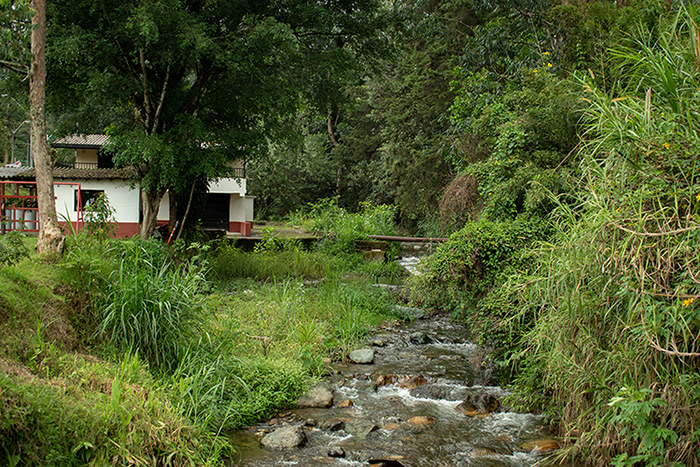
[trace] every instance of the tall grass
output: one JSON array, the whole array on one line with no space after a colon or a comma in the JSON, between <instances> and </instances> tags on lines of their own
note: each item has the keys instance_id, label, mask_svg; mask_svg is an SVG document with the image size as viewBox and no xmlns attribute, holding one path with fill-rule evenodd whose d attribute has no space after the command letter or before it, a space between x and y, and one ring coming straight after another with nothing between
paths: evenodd
<instances>
[{"instance_id":1,"label":"tall grass","mask_svg":"<svg viewBox=\"0 0 700 467\"><path fill-rule=\"evenodd\" d=\"M56 369L49 375L32 374L19 363L3 361L4 370L0 375L0 465L42 466L53 467L96 465L162 465L183 466L188 465L219 466L232 455L232 447L224 438L216 438L193 426L174 410L163 393L151 378L145 366L133 355L125 355L121 365L116 365L90 357L67 353L58 355Z\"/></svg>"},{"instance_id":2,"label":"tall grass","mask_svg":"<svg viewBox=\"0 0 700 467\"><path fill-rule=\"evenodd\" d=\"M398 206L388 205L375 205L369 202L360 203L360 210L356 213L349 212L338 205L338 198L328 198L311 205L307 213L298 212L291 216L290 220L294 223L302 226L307 230L324 235L324 249L332 254L354 251L354 240L365 238L369 235L395 235L395 218L398 210Z\"/></svg>"},{"instance_id":3,"label":"tall grass","mask_svg":"<svg viewBox=\"0 0 700 467\"><path fill-rule=\"evenodd\" d=\"M558 232L552 244L542 245L535 253L535 274L511 281L513 294L521 298L515 320L534 319L535 324L524 339L519 384L529 393L551 394L550 408L561 415L561 433L571 444L567 454L584 457L588 465L604 466L665 465L697 466L700 447L700 307L700 222L700 162L697 157L700 141L696 117L687 110L696 105L700 82L697 77L700 12L693 6L680 7L677 19L657 44L642 42L614 54L618 68L634 71L627 86L606 94L586 82L588 140L583 154L585 178L576 211L562 205L557 209Z\"/></svg>"},{"instance_id":4,"label":"tall grass","mask_svg":"<svg viewBox=\"0 0 700 467\"><path fill-rule=\"evenodd\" d=\"M295 248L288 250L277 251L269 254L262 252L254 252L250 253L242 251L230 246L220 246L211 261L209 275L214 282L223 285L231 279L248 277L259 280L269 280L275 278L281 279L286 277L305 278L316 280L322 278L327 274L329 266L329 257L321 252L310 252Z\"/></svg>"},{"instance_id":5,"label":"tall grass","mask_svg":"<svg viewBox=\"0 0 700 467\"><path fill-rule=\"evenodd\" d=\"M130 259L124 258L116 271L109 278L109 289L104 299L105 304L101 311L98 332L112 343L123 348L132 348L139 351L144 357L156 367L173 369L192 339L202 331L203 308L200 294L203 283L203 276L180 269L175 269L167 262L156 268L149 263L147 267L130 264Z\"/></svg>"}]
</instances>

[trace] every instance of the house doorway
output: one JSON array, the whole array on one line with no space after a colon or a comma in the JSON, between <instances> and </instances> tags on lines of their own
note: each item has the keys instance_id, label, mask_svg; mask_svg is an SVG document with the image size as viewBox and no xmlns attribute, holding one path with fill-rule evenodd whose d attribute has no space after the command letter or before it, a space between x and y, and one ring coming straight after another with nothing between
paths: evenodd
<instances>
[{"instance_id":1,"label":"house doorway","mask_svg":"<svg viewBox=\"0 0 700 467\"><path fill-rule=\"evenodd\" d=\"M208 193L206 207L201 219L203 228L209 230L222 230L227 231L229 226L230 199L231 195L227 193Z\"/></svg>"}]
</instances>

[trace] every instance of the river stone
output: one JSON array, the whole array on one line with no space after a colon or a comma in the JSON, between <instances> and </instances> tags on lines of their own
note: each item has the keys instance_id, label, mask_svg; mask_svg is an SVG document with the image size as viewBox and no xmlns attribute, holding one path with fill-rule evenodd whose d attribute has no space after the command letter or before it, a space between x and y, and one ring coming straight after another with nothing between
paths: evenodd
<instances>
[{"instance_id":1,"label":"river stone","mask_svg":"<svg viewBox=\"0 0 700 467\"><path fill-rule=\"evenodd\" d=\"M377 425L371 423L365 422L360 422L353 426L352 429L353 435L357 438L361 440L365 439L369 434L379 429Z\"/></svg>"},{"instance_id":2,"label":"river stone","mask_svg":"<svg viewBox=\"0 0 700 467\"><path fill-rule=\"evenodd\" d=\"M415 332L411 334L410 339L411 343L419 345L426 344L430 342L430 339L425 333L421 332Z\"/></svg>"},{"instance_id":3,"label":"river stone","mask_svg":"<svg viewBox=\"0 0 700 467\"><path fill-rule=\"evenodd\" d=\"M338 458L342 458L345 457L345 452L342 448L342 447L337 446L333 446L329 448L327 455L330 457Z\"/></svg>"},{"instance_id":4,"label":"river stone","mask_svg":"<svg viewBox=\"0 0 700 467\"><path fill-rule=\"evenodd\" d=\"M370 349L360 349L350 352L350 360L355 363L360 364L367 364L371 363L374 359L374 350Z\"/></svg>"},{"instance_id":5,"label":"river stone","mask_svg":"<svg viewBox=\"0 0 700 467\"><path fill-rule=\"evenodd\" d=\"M376 347L382 347L386 346L386 341L382 339L376 339L372 340L372 345Z\"/></svg>"},{"instance_id":6,"label":"river stone","mask_svg":"<svg viewBox=\"0 0 700 467\"><path fill-rule=\"evenodd\" d=\"M346 399L346 400L336 405L336 407L341 408L348 408L353 406L354 404L352 400L348 399Z\"/></svg>"},{"instance_id":7,"label":"river stone","mask_svg":"<svg viewBox=\"0 0 700 467\"><path fill-rule=\"evenodd\" d=\"M391 375L379 374L378 373L374 375L372 379L372 383L377 386L383 386L387 385L392 384L396 381L397 377L395 375Z\"/></svg>"},{"instance_id":8,"label":"river stone","mask_svg":"<svg viewBox=\"0 0 700 467\"><path fill-rule=\"evenodd\" d=\"M426 378L422 375L414 375L403 380L399 385L399 387L410 390L423 385L427 382Z\"/></svg>"},{"instance_id":9,"label":"river stone","mask_svg":"<svg viewBox=\"0 0 700 467\"><path fill-rule=\"evenodd\" d=\"M326 408L331 406L333 402L333 396L327 383L321 382L308 390L297 402L297 407L302 408Z\"/></svg>"},{"instance_id":10,"label":"river stone","mask_svg":"<svg viewBox=\"0 0 700 467\"><path fill-rule=\"evenodd\" d=\"M494 412L500 407L500 403L497 398L490 394L483 393L481 394L473 394L464 399L455 409L471 417L489 415Z\"/></svg>"},{"instance_id":11,"label":"river stone","mask_svg":"<svg viewBox=\"0 0 700 467\"><path fill-rule=\"evenodd\" d=\"M405 459L401 456L391 456L385 459L371 459L367 461L370 465L370 467L405 467L399 460Z\"/></svg>"},{"instance_id":12,"label":"river stone","mask_svg":"<svg viewBox=\"0 0 700 467\"><path fill-rule=\"evenodd\" d=\"M560 448L559 442L555 440L551 439L543 439L526 443L522 445L522 448L527 451L542 452L550 452L556 450Z\"/></svg>"},{"instance_id":13,"label":"river stone","mask_svg":"<svg viewBox=\"0 0 700 467\"><path fill-rule=\"evenodd\" d=\"M321 427L323 430L330 431L334 431L332 432L343 430L345 427L345 422L341 420L337 419L330 419L322 424Z\"/></svg>"},{"instance_id":14,"label":"river stone","mask_svg":"<svg viewBox=\"0 0 700 467\"><path fill-rule=\"evenodd\" d=\"M493 451L488 449L483 448L479 448L469 452L469 456L475 458L480 458L489 457L497 455L498 454Z\"/></svg>"},{"instance_id":15,"label":"river stone","mask_svg":"<svg viewBox=\"0 0 700 467\"><path fill-rule=\"evenodd\" d=\"M433 423L438 420L436 418L429 416L416 416L406 421L409 423L415 425L425 425Z\"/></svg>"},{"instance_id":16,"label":"river stone","mask_svg":"<svg viewBox=\"0 0 700 467\"><path fill-rule=\"evenodd\" d=\"M261 443L262 447L269 450L287 450L303 446L307 440L304 430L301 426L287 426L278 429L262 438Z\"/></svg>"}]
</instances>

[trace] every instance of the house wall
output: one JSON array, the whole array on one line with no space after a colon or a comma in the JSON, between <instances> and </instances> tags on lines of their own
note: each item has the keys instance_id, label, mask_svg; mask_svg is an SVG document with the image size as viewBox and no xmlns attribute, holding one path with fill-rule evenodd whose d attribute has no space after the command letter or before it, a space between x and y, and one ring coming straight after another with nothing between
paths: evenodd
<instances>
[{"instance_id":1,"label":"house wall","mask_svg":"<svg viewBox=\"0 0 700 467\"><path fill-rule=\"evenodd\" d=\"M254 198L252 197L242 196L238 194L231 194L229 216L229 232L237 232L244 236L250 236L253 224L252 219L252 212L253 208L252 203Z\"/></svg>"},{"instance_id":2,"label":"house wall","mask_svg":"<svg viewBox=\"0 0 700 467\"><path fill-rule=\"evenodd\" d=\"M209 184L209 193L227 193L238 194L243 196L246 194L247 184L245 178L238 179L232 178L224 178Z\"/></svg>"},{"instance_id":3,"label":"house wall","mask_svg":"<svg viewBox=\"0 0 700 467\"><path fill-rule=\"evenodd\" d=\"M157 224L162 225L169 222L169 193L167 190L162 198L160 203L159 208L157 219Z\"/></svg>"},{"instance_id":4,"label":"house wall","mask_svg":"<svg viewBox=\"0 0 700 467\"><path fill-rule=\"evenodd\" d=\"M103 191L115 212L115 221L119 224L116 233L118 237L131 236L138 233L139 215L139 190L131 188L128 182L112 180L59 180L63 183L70 182L74 185L55 185L56 207L60 223L65 224L66 215L75 226L77 222L77 211L75 207L75 192L79 189L84 190Z\"/></svg>"},{"instance_id":5,"label":"house wall","mask_svg":"<svg viewBox=\"0 0 700 467\"><path fill-rule=\"evenodd\" d=\"M98 149L80 149L76 149L76 163L83 163L98 164Z\"/></svg>"}]
</instances>

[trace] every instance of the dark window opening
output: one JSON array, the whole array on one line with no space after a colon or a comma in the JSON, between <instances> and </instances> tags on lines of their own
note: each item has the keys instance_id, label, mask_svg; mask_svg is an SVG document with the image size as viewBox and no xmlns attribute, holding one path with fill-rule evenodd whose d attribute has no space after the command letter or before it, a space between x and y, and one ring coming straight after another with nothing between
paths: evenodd
<instances>
[{"instance_id":1,"label":"dark window opening","mask_svg":"<svg viewBox=\"0 0 700 467\"><path fill-rule=\"evenodd\" d=\"M93 204L99 195L104 193L104 190L80 190L81 212L84 208ZM74 190L74 211L78 211L78 196L79 190Z\"/></svg>"},{"instance_id":2,"label":"dark window opening","mask_svg":"<svg viewBox=\"0 0 700 467\"><path fill-rule=\"evenodd\" d=\"M114 168L114 163L110 154L102 154L102 152L98 152L98 163L97 167L100 168Z\"/></svg>"}]
</instances>

